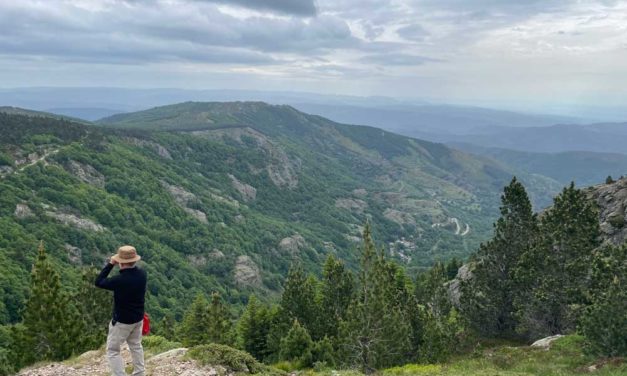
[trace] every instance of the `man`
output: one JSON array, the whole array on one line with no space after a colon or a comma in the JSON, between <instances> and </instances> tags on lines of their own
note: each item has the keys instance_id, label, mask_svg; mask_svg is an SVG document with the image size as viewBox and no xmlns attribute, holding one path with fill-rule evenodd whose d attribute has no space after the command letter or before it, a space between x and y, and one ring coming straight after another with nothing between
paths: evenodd
<instances>
[{"instance_id":1,"label":"man","mask_svg":"<svg viewBox=\"0 0 627 376\"><path fill-rule=\"evenodd\" d=\"M126 341L129 347L133 363L133 376L144 376L144 361L143 348L141 343L144 312L144 303L147 280L146 272L135 265L141 258L134 247L127 245L119 248L117 254L112 256L95 281L97 287L114 291L114 305L112 321L110 322L107 340L107 356L112 375L117 376L126 375L123 358L120 353L122 344ZM109 274L115 265L119 265L120 274L107 279Z\"/></svg>"}]
</instances>

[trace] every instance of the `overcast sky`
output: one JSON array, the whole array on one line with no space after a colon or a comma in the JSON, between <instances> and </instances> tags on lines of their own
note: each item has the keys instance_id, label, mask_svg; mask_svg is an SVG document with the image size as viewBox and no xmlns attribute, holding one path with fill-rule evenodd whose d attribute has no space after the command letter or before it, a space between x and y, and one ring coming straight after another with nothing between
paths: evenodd
<instances>
[{"instance_id":1,"label":"overcast sky","mask_svg":"<svg viewBox=\"0 0 627 376\"><path fill-rule=\"evenodd\" d=\"M627 1L504 0L86 0L0 0L0 87L66 86L170 87L200 89L234 89L287 90L370 96L378 95L499 106L541 108L563 104L624 106L627 100Z\"/></svg>"}]
</instances>

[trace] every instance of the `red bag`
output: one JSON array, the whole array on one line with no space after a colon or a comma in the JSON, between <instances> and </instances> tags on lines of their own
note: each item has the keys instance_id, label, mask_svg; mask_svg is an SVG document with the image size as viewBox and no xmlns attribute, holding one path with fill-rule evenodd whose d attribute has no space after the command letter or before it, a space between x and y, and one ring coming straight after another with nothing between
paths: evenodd
<instances>
[{"instance_id":1,"label":"red bag","mask_svg":"<svg viewBox=\"0 0 627 376\"><path fill-rule=\"evenodd\" d=\"M146 312L144 314L142 330L142 335L144 336L150 333L150 319Z\"/></svg>"}]
</instances>

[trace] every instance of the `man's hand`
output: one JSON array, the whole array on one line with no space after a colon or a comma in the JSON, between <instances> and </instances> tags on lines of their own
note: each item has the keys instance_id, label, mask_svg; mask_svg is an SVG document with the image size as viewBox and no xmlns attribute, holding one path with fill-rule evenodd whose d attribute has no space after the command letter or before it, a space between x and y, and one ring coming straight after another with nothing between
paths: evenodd
<instances>
[{"instance_id":1,"label":"man's hand","mask_svg":"<svg viewBox=\"0 0 627 376\"><path fill-rule=\"evenodd\" d=\"M115 266L116 265L120 263L116 260L112 258L109 261L109 263Z\"/></svg>"}]
</instances>

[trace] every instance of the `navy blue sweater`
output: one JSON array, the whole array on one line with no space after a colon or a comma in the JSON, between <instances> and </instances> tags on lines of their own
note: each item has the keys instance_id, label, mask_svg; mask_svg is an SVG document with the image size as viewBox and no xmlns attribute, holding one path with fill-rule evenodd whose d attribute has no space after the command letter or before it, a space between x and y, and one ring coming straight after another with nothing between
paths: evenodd
<instances>
[{"instance_id":1,"label":"navy blue sweater","mask_svg":"<svg viewBox=\"0 0 627 376\"><path fill-rule=\"evenodd\" d=\"M107 278L114 265L108 263L102 270L95 281L95 285L100 288L110 290L114 292L114 298L113 321L128 324L136 323L142 320L144 316L144 307L147 279L147 275L145 271L137 267L121 269L119 275L109 278Z\"/></svg>"}]
</instances>

